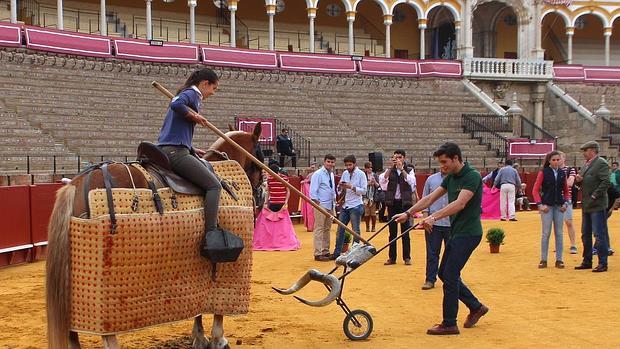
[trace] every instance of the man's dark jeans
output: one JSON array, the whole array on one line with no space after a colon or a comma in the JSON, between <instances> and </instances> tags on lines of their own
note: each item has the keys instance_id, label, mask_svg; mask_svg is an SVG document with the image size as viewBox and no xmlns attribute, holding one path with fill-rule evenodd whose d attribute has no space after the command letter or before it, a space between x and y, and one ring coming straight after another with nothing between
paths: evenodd
<instances>
[{"instance_id":1,"label":"man's dark jeans","mask_svg":"<svg viewBox=\"0 0 620 349\"><path fill-rule=\"evenodd\" d=\"M449 239L444 253L441 260L438 276L443 281L443 324L446 326L455 326L458 312L459 299L471 310L476 310L480 308L481 304L478 300L462 281L460 276L461 272L472 253L480 243L482 236L460 236Z\"/></svg>"},{"instance_id":2,"label":"man's dark jeans","mask_svg":"<svg viewBox=\"0 0 620 349\"><path fill-rule=\"evenodd\" d=\"M295 153L280 153L279 158L279 166L281 167L285 167L285 156L289 156L291 159L291 167L296 168L296 162L297 158Z\"/></svg>"},{"instance_id":3,"label":"man's dark jeans","mask_svg":"<svg viewBox=\"0 0 620 349\"><path fill-rule=\"evenodd\" d=\"M406 211L411 206L405 207L402 206L402 200L394 200L393 205L387 206L388 210L389 219L391 219L394 215L402 213ZM410 237L409 233L405 233L402 238L402 242L403 260L411 259L410 252ZM391 241L398 236L398 224L394 221L389 224L389 241ZM395 241L389 245L389 259L396 262L397 254L397 242ZM401 233L410 228L410 223L408 219L407 221L401 224Z\"/></svg>"},{"instance_id":4,"label":"man's dark jeans","mask_svg":"<svg viewBox=\"0 0 620 349\"><path fill-rule=\"evenodd\" d=\"M607 211L604 210L582 214L582 235L581 237L583 245L583 265L592 265L592 234L596 239L596 246L599 262L600 265L607 266L607 261L609 246L607 220Z\"/></svg>"},{"instance_id":5,"label":"man's dark jeans","mask_svg":"<svg viewBox=\"0 0 620 349\"><path fill-rule=\"evenodd\" d=\"M426 281L434 284L436 282L439 263L439 256L441 251L442 241L446 247L447 245L450 232L450 227L433 225L431 233L425 233L426 247Z\"/></svg>"}]
</instances>

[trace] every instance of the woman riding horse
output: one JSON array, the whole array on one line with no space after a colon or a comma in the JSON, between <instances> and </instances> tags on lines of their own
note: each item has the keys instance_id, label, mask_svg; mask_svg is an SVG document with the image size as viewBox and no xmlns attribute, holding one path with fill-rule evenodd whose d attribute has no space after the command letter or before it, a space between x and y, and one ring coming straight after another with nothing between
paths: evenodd
<instances>
[{"instance_id":1,"label":"woman riding horse","mask_svg":"<svg viewBox=\"0 0 620 349\"><path fill-rule=\"evenodd\" d=\"M213 70L205 68L193 72L171 101L158 138L158 146L167 154L174 172L205 190L204 206L205 228L205 234L217 229L219 201L222 187L211 166L198 158L203 156L206 152L192 146L192 140L196 123L206 127L207 119L198 113L202 101L213 95L218 88L219 78Z\"/></svg>"}]
</instances>

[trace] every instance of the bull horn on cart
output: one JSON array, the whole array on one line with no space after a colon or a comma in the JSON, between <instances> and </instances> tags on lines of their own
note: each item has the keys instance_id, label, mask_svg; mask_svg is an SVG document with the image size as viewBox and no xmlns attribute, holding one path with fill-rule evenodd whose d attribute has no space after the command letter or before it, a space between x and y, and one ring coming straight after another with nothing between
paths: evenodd
<instances>
[{"instance_id":1,"label":"bull horn on cart","mask_svg":"<svg viewBox=\"0 0 620 349\"><path fill-rule=\"evenodd\" d=\"M317 301L309 301L297 296L293 296L301 302L307 305L318 307L326 306L334 301L339 296L341 288L340 282L336 276L329 274L325 274L315 269L311 269L305 274L294 284L288 289L284 289L273 287L272 288L277 292L284 295L290 295L300 290L304 287L311 281L318 281L328 286L330 292L324 299Z\"/></svg>"}]
</instances>

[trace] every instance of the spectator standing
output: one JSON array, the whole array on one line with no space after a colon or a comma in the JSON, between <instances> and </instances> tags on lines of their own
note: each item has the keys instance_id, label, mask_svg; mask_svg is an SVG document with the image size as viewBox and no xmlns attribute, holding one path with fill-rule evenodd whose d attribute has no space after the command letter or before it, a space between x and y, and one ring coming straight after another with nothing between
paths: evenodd
<instances>
[{"instance_id":1,"label":"spectator standing","mask_svg":"<svg viewBox=\"0 0 620 349\"><path fill-rule=\"evenodd\" d=\"M592 269L592 234L596 239L596 248L598 256L598 265L591 271L596 272L606 272L608 269L607 259L608 255L607 206L607 189L609 185L610 171L608 163L598 155L600 147L596 141L589 141L579 148L583 151L583 155L586 162L584 166L576 177L576 182L581 183L582 195L582 228L583 260L581 264L575 267L576 270Z\"/></svg>"},{"instance_id":2,"label":"spectator standing","mask_svg":"<svg viewBox=\"0 0 620 349\"><path fill-rule=\"evenodd\" d=\"M275 178L269 175L267 180L268 194L267 199L269 211L270 210L273 212L277 212L286 204L286 200L289 194L289 191L287 187ZM279 175L283 179L287 182L289 182L288 176L278 172L279 168L276 164L272 164L270 167L271 170Z\"/></svg>"},{"instance_id":3,"label":"spectator standing","mask_svg":"<svg viewBox=\"0 0 620 349\"><path fill-rule=\"evenodd\" d=\"M520 211L524 210L524 206L526 211L530 211L531 209L529 200L526 194L527 183L521 183L521 185L516 194L516 205L518 205Z\"/></svg>"},{"instance_id":4,"label":"spectator standing","mask_svg":"<svg viewBox=\"0 0 620 349\"><path fill-rule=\"evenodd\" d=\"M380 186L379 185L379 179L377 174L373 172L372 162L366 162L364 165L364 171L366 175L367 181L367 188L366 193L363 197L364 209L364 217L366 229L366 232L374 232L376 224L377 217L376 212L377 204L375 198L377 195L377 190Z\"/></svg>"},{"instance_id":5,"label":"spectator standing","mask_svg":"<svg viewBox=\"0 0 620 349\"><path fill-rule=\"evenodd\" d=\"M612 162L612 166L610 178L611 185L616 189L616 191L620 192L620 175L619 164L617 161L613 161L615 162Z\"/></svg>"},{"instance_id":6,"label":"spectator standing","mask_svg":"<svg viewBox=\"0 0 620 349\"><path fill-rule=\"evenodd\" d=\"M428 290L434 288L437 277L439 263L439 259L442 243L447 246L450 233L450 218L447 216L436 221L432 226L425 230L426 254L426 271L425 282L422 287L423 290ZM445 169L440 167L440 171L428 177L423 188L423 197L427 196L441 186L442 183L446 176ZM448 205L448 196L445 194L431 204L426 213L427 217L444 208Z\"/></svg>"},{"instance_id":7,"label":"spectator standing","mask_svg":"<svg viewBox=\"0 0 620 349\"><path fill-rule=\"evenodd\" d=\"M409 209L413 204L414 193L416 189L416 179L413 169L408 168L405 163L406 152L401 149L396 149L392 161L392 165L380 178L380 184L385 194L385 203L387 207L389 219ZM408 232L402 236L402 248L403 258L405 265L411 265L410 244L410 237ZM389 259L383 264L388 265L392 265L396 263L397 255L397 244L394 240L389 247ZM398 233L398 223L394 221L389 224L389 242L397 237ZM401 232L405 231L411 226L409 220L401 222Z\"/></svg>"},{"instance_id":8,"label":"spectator standing","mask_svg":"<svg viewBox=\"0 0 620 349\"><path fill-rule=\"evenodd\" d=\"M366 174L356 166L356 158L352 155L347 155L344 159L345 170L342 175L338 187L339 192L344 192L344 201L339 216L339 220L345 225L351 222L352 228L356 233L361 235L360 227L361 219L364 213L364 207L362 197L366 193L367 183ZM329 257L335 259L340 255L344 243L345 231L343 227L339 226L337 230L336 243L333 255ZM357 237L353 241L358 242Z\"/></svg>"},{"instance_id":9,"label":"spectator standing","mask_svg":"<svg viewBox=\"0 0 620 349\"><path fill-rule=\"evenodd\" d=\"M460 275L469 258L482 239L481 213L482 193L482 182L480 174L468 164L463 162L461 151L457 144L449 142L439 147L434 154L441 166L447 174L440 187L427 196L423 198L411 208L395 217L398 222L403 222L410 219L414 213L424 209L447 193L449 204L444 208L428 216L422 221L425 227L432 227L439 219L450 216L451 231L449 240L441 260L438 275L443 282L443 322L427 330L428 335L454 335L460 333L457 324L457 319L459 300L467 306L470 311L464 323L464 328L472 328L490 309L483 305L463 282Z\"/></svg>"},{"instance_id":10,"label":"spectator standing","mask_svg":"<svg viewBox=\"0 0 620 349\"><path fill-rule=\"evenodd\" d=\"M511 221L517 221L515 214L515 204L516 188L521 187L521 181L518 173L512 166L512 160L506 160L505 166L500 169L494 181L494 186L500 189L500 204L501 220L505 222L508 218Z\"/></svg>"},{"instance_id":11,"label":"spectator standing","mask_svg":"<svg viewBox=\"0 0 620 349\"><path fill-rule=\"evenodd\" d=\"M491 182L489 183L491 183L490 187L493 187L494 182L500 169L503 167L504 167L504 163L502 161L498 161L496 169L489 173L482 179L483 183Z\"/></svg>"},{"instance_id":12,"label":"spectator standing","mask_svg":"<svg viewBox=\"0 0 620 349\"><path fill-rule=\"evenodd\" d=\"M553 224L556 256L555 268L564 268L563 257L563 215L566 210L571 197L566 178L566 173L560 169L561 159L560 151L552 151L546 155L543 168L538 174L532 192L540 213L542 225L541 246L541 257L538 268L546 268L551 230Z\"/></svg>"},{"instance_id":13,"label":"spectator standing","mask_svg":"<svg viewBox=\"0 0 620 349\"><path fill-rule=\"evenodd\" d=\"M284 167L285 163L285 156L291 157L291 166L296 169L296 153L294 149L292 141L288 134L288 129L282 129L281 134L277 136L276 141L276 149L279 155L279 163L280 167Z\"/></svg>"},{"instance_id":14,"label":"spectator standing","mask_svg":"<svg viewBox=\"0 0 620 349\"><path fill-rule=\"evenodd\" d=\"M335 157L328 153L324 158L323 166L312 174L310 185L310 198L316 203L333 215L335 206L336 193L334 185L335 181L333 171L335 164ZM313 234L314 254L315 261L329 261L330 237L330 230L332 223L332 219L315 208L314 211L314 230Z\"/></svg>"},{"instance_id":15,"label":"spectator standing","mask_svg":"<svg viewBox=\"0 0 620 349\"><path fill-rule=\"evenodd\" d=\"M574 167L570 167L566 166L566 156L564 152L560 152L561 158L560 164L561 168L565 174L567 183L571 196L566 207L566 211L564 213L564 222L567 228L569 238L571 246L570 247L570 254L577 254L578 251L576 246L575 231L573 224L573 210L572 193L575 188L573 187L577 173Z\"/></svg>"}]
</instances>

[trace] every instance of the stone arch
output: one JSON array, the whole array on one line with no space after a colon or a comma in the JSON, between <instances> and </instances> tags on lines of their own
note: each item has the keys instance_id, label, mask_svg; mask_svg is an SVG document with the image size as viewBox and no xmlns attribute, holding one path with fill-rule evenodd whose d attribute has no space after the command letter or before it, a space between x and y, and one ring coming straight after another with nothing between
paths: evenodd
<instances>
[{"instance_id":1,"label":"stone arch","mask_svg":"<svg viewBox=\"0 0 620 349\"><path fill-rule=\"evenodd\" d=\"M352 7L350 2L346 0L341 0L341 1L343 4L346 12L353 11L353 7ZM318 8L318 5L321 0L306 0L307 3L312 3L314 8Z\"/></svg>"},{"instance_id":2,"label":"stone arch","mask_svg":"<svg viewBox=\"0 0 620 349\"><path fill-rule=\"evenodd\" d=\"M569 14L566 10L559 8L549 8L541 14L540 20L540 24L542 24L544 19L546 15L551 14L555 14L561 17L564 21L566 27L570 27L571 25L570 12Z\"/></svg>"},{"instance_id":3,"label":"stone arch","mask_svg":"<svg viewBox=\"0 0 620 349\"><path fill-rule=\"evenodd\" d=\"M483 4L492 2L496 2L503 3L511 7L517 16L519 25L526 24L530 21L528 8L524 4L522 0L479 0L474 3L471 13L473 14L476 11L477 7Z\"/></svg>"},{"instance_id":4,"label":"stone arch","mask_svg":"<svg viewBox=\"0 0 620 349\"><path fill-rule=\"evenodd\" d=\"M414 8L417 14L419 20L420 19L425 19L426 17L424 13L423 6L416 1L400 0L396 0L392 5L389 10L389 14L393 14L393 12L396 6L400 4L405 3L409 5Z\"/></svg>"},{"instance_id":5,"label":"stone arch","mask_svg":"<svg viewBox=\"0 0 620 349\"><path fill-rule=\"evenodd\" d=\"M353 10L355 11L357 8L358 4L362 1L373 1L380 6L384 16L387 15L391 15L392 12L388 8L385 2L380 0L355 0L352 6Z\"/></svg>"},{"instance_id":6,"label":"stone arch","mask_svg":"<svg viewBox=\"0 0 620 349\"><path fill-rule=\"evenodd\" d=\"M460 10L455 7L453 3L442 1L444 0L436 0L429 5L426 10L424 17L428 18L429 13L435 8L441 6L443 6L449 9L453 16L455 22L460 22Z\"/></svg>"},{"instance_id":7,"label":"stone arch","mask_svg":"<svg viewBox=\"0 0 620 349\"><path fill-rule=\"evenodd\" d=\"M588 6L580 9L574 12L572 21L570 26L574 27L577 20L580 16L591 14L599 18L603 24L603 28L608 28L610 25L609 17L610 17L609 13L605 10L601 8Z\"/></svg>"}]
</instances>

